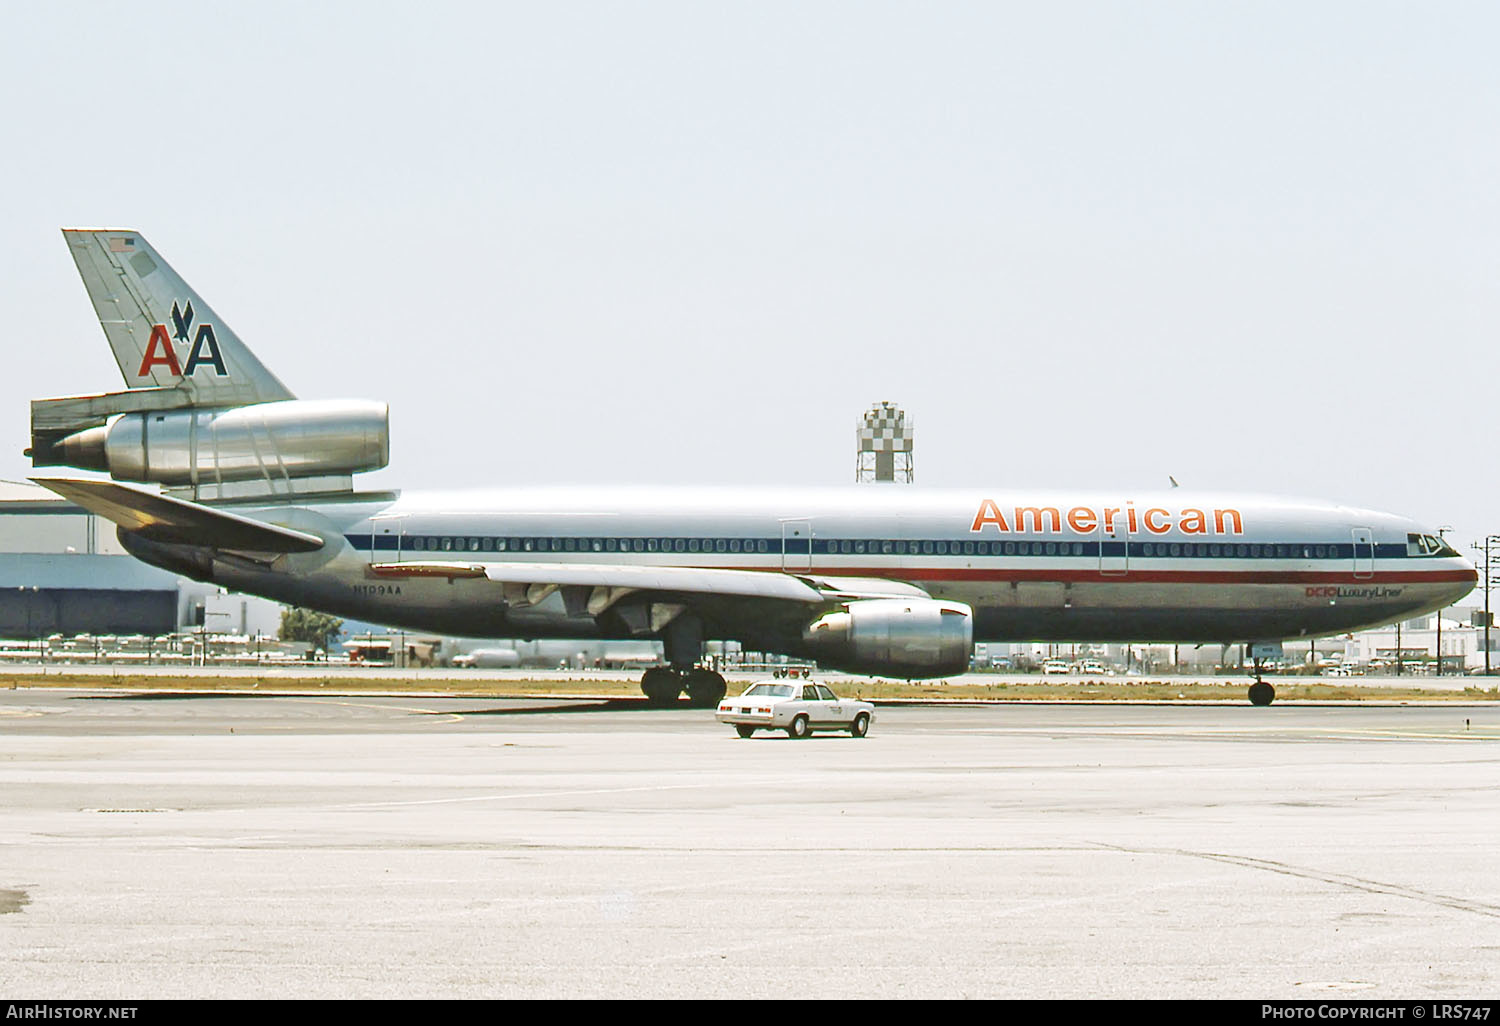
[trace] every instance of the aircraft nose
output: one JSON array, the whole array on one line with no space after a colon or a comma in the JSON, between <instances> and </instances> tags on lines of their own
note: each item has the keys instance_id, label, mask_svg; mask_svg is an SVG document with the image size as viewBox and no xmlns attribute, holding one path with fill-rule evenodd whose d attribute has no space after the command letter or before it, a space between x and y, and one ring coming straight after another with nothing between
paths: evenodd
<instances>
[{"instance_id":1,"label":"aircraft nose","mask_svg":"<svg viewBox=\"0 0 1500 1026\"><path fill-rule=\"evenodd\" d=\"M1444 535L1448 529L1442 528L1436 530L1408 521L1406 525L1408 552L1427 557L1426 569L1437 572L1427 579L1435 585L1434 590L1442 588L1442 601L1446 604L1455 603L1467 597L1479 583L1479 574L1473 562L1449 542Z\"/></svg>"},{"instance_id":2,"label":"aircraft nose","mask_svg":"<svg viewBox=\"0 0 1500 1026\"><path fill-rule=\"evenodd\" d=\"M1466 597L1478 586L1480 575L1474 563L1461 554L1455 552L1449 557L1454 569L1452 576L1453 584L1450 596L1450 603L1457 602Z\"/></svg>"}]
</instances>

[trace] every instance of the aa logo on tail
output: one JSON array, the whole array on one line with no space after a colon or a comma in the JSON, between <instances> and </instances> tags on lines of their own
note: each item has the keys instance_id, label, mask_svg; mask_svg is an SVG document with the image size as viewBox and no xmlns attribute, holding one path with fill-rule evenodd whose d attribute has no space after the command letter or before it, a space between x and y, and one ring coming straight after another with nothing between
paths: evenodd
<instances>
[{"instance_id":1,"label":"aa logo on tail","mask_svg":"<svg viewBox=\"0 0 1500 1026\"><path fill-rule=\"evenodd\" d=\"M206 322L197 326L196 335L191 335L195 310L189 300L182 309L175 300L171 312L174 329L170 338L166 326L162 324L153 325L149 341L138 373L138 377L147 377L154 366L164 366L175 376L193 376L200 365L210 364L218 376L228 376L212 325ZM192 346L185 365L180 365L172 341L173 337L185 344L192 336Z\"/></svg>"}]
</instances>

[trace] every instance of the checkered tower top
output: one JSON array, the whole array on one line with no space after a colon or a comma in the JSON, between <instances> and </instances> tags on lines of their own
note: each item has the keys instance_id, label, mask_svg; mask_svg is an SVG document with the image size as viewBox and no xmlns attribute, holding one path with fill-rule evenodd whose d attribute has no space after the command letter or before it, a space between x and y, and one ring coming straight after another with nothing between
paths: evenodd
<instances>
[{"instance_id":1,"label":"checkered tower top","mask_svg":"<svg viewBox=\"0 0 1500 1026\"><path fill-rule=\"evenodd\" d=\"M889 402L881 402L865 413L858 430L858 452L863 453L911 453L913 449L913 424L900 408Z\"/></svg>"}]
</instances>

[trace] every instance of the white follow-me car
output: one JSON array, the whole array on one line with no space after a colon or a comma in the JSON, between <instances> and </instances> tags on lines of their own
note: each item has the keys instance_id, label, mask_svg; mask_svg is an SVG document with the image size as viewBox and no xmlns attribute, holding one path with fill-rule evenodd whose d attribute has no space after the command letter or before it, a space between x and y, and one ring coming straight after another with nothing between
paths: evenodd
<instances>
[{"instance_id":1,"label":"white follow-me car","mask_svg":"<svg viewBox=\"0 0 1500 1026\"><path fill-rule=\"evenodd\" d=\"M717 709L717 720L733 725L741 738L750 738L757 729L782 729L792 738L805 738L815 731L848 731L853 737L860 738L866 735L874 717L874 707L871 703L838 697L825 685L804 680L768 680L753 684L739 696L722 700Z\"/></svg>"}]
</instances>

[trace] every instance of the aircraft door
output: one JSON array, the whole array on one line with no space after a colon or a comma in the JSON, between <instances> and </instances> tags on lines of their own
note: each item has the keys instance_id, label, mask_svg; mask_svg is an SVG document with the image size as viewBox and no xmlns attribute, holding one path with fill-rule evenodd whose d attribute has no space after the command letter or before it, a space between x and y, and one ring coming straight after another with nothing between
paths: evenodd
<instances>
[{"instance_id":1,"label":"aircraft door","mask_svg":"<svg viewBox=\"0 0 1500 1026\"><path fill-rule=\"evenodd\" d=\"M384 562L400 562L405 558L410 558L406 551L408 546L404 534L406 514L386 515L381 514L372 518L372 526L370 559L371 563Z\"/></svg>"},{"instance_id":2,"label":"aircraft door","mask_svg":"<svg viewBox=\"0 0 1500 1026\"><path fill-rule=\"evenodd\" d=\"M1128 521L1124 511L1120 511L1106 521L1102 521L1096 531L1100 540L1099 561L1099 568L1101 575L1112 576L1122 576L1128 574L1129 558L1129 546L1132 536L1128 528Z\"/></svg>"},{"instance_id":3,"label":"aircraft door","mask_svg":"<svg viewBox=\"0 0 1500 1026\"><path fill-rule=\"evenodd\" d=\"M811 570L813 530L810 519L802 518L782 519L782 570L790 572L804 572Z\"/></svg>"},{"instance_id":4,"label":"aircraft door","mask_svg":"<svg viewBox=\"0 0 1500 1026\"><path fill-rule=\"evenodd\" d=\"M1353 570L1355 578L1359 579L1374 577L1374 551L1373 534L1370 528L1353 528L1352 532L1353 544Z\"/></svg>"}]
</instances>

